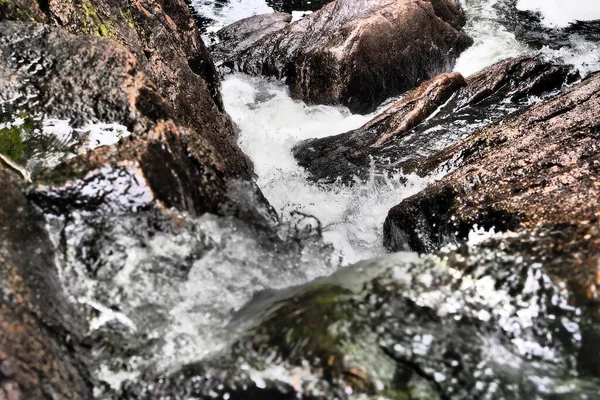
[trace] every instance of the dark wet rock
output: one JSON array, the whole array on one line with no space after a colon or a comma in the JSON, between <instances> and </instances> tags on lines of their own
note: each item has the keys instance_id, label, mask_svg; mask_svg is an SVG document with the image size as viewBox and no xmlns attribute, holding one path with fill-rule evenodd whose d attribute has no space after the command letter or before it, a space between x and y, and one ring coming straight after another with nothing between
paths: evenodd
<instances>
[{"instance_id":1,"label":"dark wet rock","mask_svg":"<svg viewBox=\"0 0 600 400\"><path fill-rule=\"evenodd\" d=\"M395 138L405 134L413 128L421 123L449 99L457 90L466 85L465 81L461 74L457 73L444 73L422 84L416 89L365 125L360 129L368 131L374 130L378 133L376 142L370 144L371 146L378 147L385 145ZM361 133L356 132L354 133L360 135Z\"/></svg>"},{"instance_id":2,"label":"dark wet rock","mask_svg":"<svg viewBox=\"0 0 600 400\"><path fill-rule=\"evenodd\" d=\"M223 59L233 54L238 54L246 50L267 35L285 28L292 20L292 14L282 13L267 14L259 15L243 19L216 32L220 42L211 48L211 52L216 59Z\"/></svg>"},{"instance_id":3,"label":"dark wet rock","mask_svg":"<svg viewBox=\"0 0 600 400\"><path fill-rule=\"evenodd\" d=\"M559 49L565 47L573 47L577 41L584 39L592 42L596 42L600 40L600 21L575 21L571 24L565 27L551 27L547 26L542 23L542 17L539 13L528 11L522 11L517 9L517 0L502 0L495 3L494 7L497 11L499 23L506 27L508 31L512 32L519 41L528 45L536 49L547 47L554 49Z\"/></svg>"},{"instance_id":4,"label":"dark wet rock","mask_svg":"<svg viewBox=\"0 0 600 400\"><path fill-rule=\"evenodd\" d=\"M410 249L421 252L429 252L450 241L464 240L474 225L487 229L519 232L526 229L538 231L540 236L548 238L548 262L554 262L559 273L582 298L597 299L597 267L600 260L600 242L598 190L600 184L597 178L600 165L598 139L600 128L600 75L596 74L573 88L520 114L506 119L478 132L471 137L431 157L421 165L432 169L449 160L460 169L390 210L384 229L386 247L391 250Z\"/></svg>"},{"instance_id":5,"label":"dark wet rock","mask_svg":"<svg viewBox=\"0 0 600 400\"><path fill-rule=\"evenodd\" d=\"M113 41L89 36L75 36L58 29L32 23L2 22L0 36L2 87L1 99L5 101L15 99L10 106L26 116L40 116L67 120L75 128L80 128L90 122L110 122L123 125L130 134L130 141L108 149L98 149L88 156L82 155L48 174L55 176L60 175L64 181L81 177L91 170L97 170L100 166L130 163L140 169L165 207L174 207L197 216L205 212L220 214L227 205L227 193L234 182L238 180L237 174L231 174L229 160L223 157L227 154L216 150L206 138L178 123L173 108L161 97L152 81L142 72L136 59L128 50ZM27 125L20 125L18 129L25 129Z\"/></svg>"},{"instance_id":6,"label":"dark wet rock","mask_svg":"<svg viewBox=\"0 0 600 400\"><path fill-rule=\"evenodd\" d=\"M347 399L362 395L406 399L464 399L497 398L583 399L599 390L594 375L583 367L585 317L593 307L572 307L568 291L543 271L536 254L519 252L521 248L497 245L505 238L497 237L470 248L447 249L436 255L420 258L414 254L404 253L359 264L304 286L265 294L241 311L231 331L243 330L229 351L201 364L190 365L171 375L147 375L144 381L130 382L122 394L123 398L147 399L162 396L174 398L257 398Z\"/></svg>"},{"instance_id":7,"label":"dark wet rock","mask_svg":"<svg viewBox=\"0 0 600 400\"><path fill-rule=\"evenodd\" d=\"M281 30L268 35L240 54L232 54L223 61L226 66L254 75L272 76L279 79L286 78L293 97L320 104L344 104L354 112L364 113L372 111L385 99L397 95L442 72L450 70L459 54L473 42L460 30L465 23L464 14L458 2L453 0L413 1L362 1L339 0L325 6L320 10ZM384 53L380 43L386 43Z\"/></svg>"},{"instance_id":8,"label":"dark wet rock","mask_svg":"<svg viewBox=\"0 0 600 400\"><path fill-rule=\"evenodd\" d=\"M81 358L77 354L83 322L79 319L64 295L59 282L52 245L45 232L43 219L25 197L21 180L0 162L0 184L3 190L0 199L0 395L1 400L56 398L83 399L91 398L91 385Z\"/></svg>"},{"instance_id":9,"label":"dark wet rock","mask_svg":"<svg viewBox=\"0 0 600 400\"><path fill-rule=\"evenodd\" d=\"M574 81L579 76L568 67L545 62L539 58L521 57L501 62L485 69L463 81L455 74L444 74L425 83L419 88L406 94L402 99L359 129L335 136L305 141L295 147L294 154L300 165L308 170L312 179L331 183L340 177L343 182L351 183L356 177L365 181L373 169L376 174L405 173L416 172L422 175L432 172L419 169L424 159L447 146L468 136L477 129L530 104L537 99L531 96L546 96L567 83ZM445 77L455 77L440 88L440 97L422 104L413 102L414 98L421 99L422 91L439 90L438 83ZM412 114L413 106L419 111L416 116Z\"/></svg>"},{"instance_id":10,"label":"dark wet rock","mask_svg":"<svg viewBox=\"0 0 600 400\"><path fill-rule=\"evenodd\" d=\"M13 0L0 2L0 20L33 20L56 26L75 34L91 34L118 42L130 51L137 61L135 72L144 72L154 84L156 91L166 102L178 123L194 132L189 138L190 147L203 147L207 142L213 152L222 155L224 171L227 175L247 179L252 177L252 167L250 161L237 146L235 132L229 117L224 111L221 97L219 77L208 52L198 33L188 5L185 0L156 1L152 0L122 2L109 0L57 1L38 1ZM103 73L97 68L90 68L97 73Z\"/></svg>"},{"instance_id":11,"label":"dark wet rock","mask_svg":"<svg viewBox=\"0 0 600 400\"><path fill-rule=\"evenodd\" d=\"M290 13L293 11L315 11L321 8L325 5L333 1L334 0L267 0L267 4L271 7L277 11L281 12Z\"/></svg>"}]
</instances>

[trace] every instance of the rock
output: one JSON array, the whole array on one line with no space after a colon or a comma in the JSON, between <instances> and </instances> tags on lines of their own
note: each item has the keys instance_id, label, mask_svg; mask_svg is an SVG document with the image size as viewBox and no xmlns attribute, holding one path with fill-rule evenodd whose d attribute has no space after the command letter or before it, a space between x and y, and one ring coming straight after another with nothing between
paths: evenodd
<instances>
[{"instance_id":1,"label":"rock","mask_svg":"<svg viewBox=\"0 0 600 400\"><path fill-rule=\"evenodd\" d=\"M383 100L397 95L442 72L450 70L456 58L472 41L460 30L465 23L464 13L456 0L405 0L401 1L379 0L337 0L314 13L280 30L265 36L251 47L239 53L232 53L223 60L225 66L254 75L274 76L278 79L286 78L293 97L314 103L325 104L343 104L353 112L366 113L374 110ZM381 52L381 43L386 43L386 52Z\"/></svg>"},{"instance_id":2,"label":"rock","mask_svg":"<svg viewBox=\"0 0 600 400\"><path fill-rule=\"evenodd\" d=\"M246 50L267 35L285 28L292 20L291 14L283 13L272 13L259 15L243 19L218 31L217 34L220 42L211 48L211 52L215 58L220 59L226 58L230 54L237 54Z\"/></svg>"},{"instance_id":3,"label":"rock","mask_svg":"<svg viewBox=\"0 0 600 400\"><path fill-rule=\"evenodd\" d=\"M370 397L423 399L536 398L584 398L598 391L595 380L585 368L585 351L592 348L581 344L596 337L583 320L595 308L591 306L572 307L568 291L543 271L538 259L542 254L521 253L517 247L498 247L505 238L499 236L473 247L449 249L421 258L415 254L403 253L361 263L303 286L265 294L242 310L231 330L243 330L231 349L212 360L187 366L172 374L153 376L128 384L121 398L146 399L158 397L183 398L228 397L232 398L315 399ZM554 323L551 314L563 323Z\"/></svg>"},{"instance_id":4,"label":"rock","mask_svg":"<svg viewBox=\"0 0 600 400\"><path fill-rule=\"evenodd\" d=\"M194 132L189 138L190 147L203 147L208 143L214 153L220 153L225 173L236 178L250 179L253 175L251 162L238 147L232 122L224 110L219 90L220 86L219 78L208 52L199 36L187 2L183 0L170 0L164 1L152 0L116 2L110 0L56 1L41 2L22 0L11 0L0 3L0 20L33 20L56 26L75 34L90 34L117 41L130 51L137 60L136 68L147 75L154 84L157 92L166 101L178 123Z\"/></svg>"},{"instance_id":5,"label":"rock","mask_svg":"<svg viewBox=\"0 0 600 400\"><path fill-rule=\"evenodd\" d=\"M355 160L363 158L367 162L364 166L368 166L367 157L369 152L388 143L393 139L404 135L417 126L440 107L458 90L466 84L464 78L458 73L444 73L422 84L376 117L358 129L338 135L304 142L294 148L294 156L299 160L299 164L309 170L315 179L335 180L340 175L339 159L357 164Z\"/></svg>"},{"instance_id":6,"label":"rock","mask_svg":"<svg viewBox=\"0 0 600 400\"><path fill-rule=\"evenodd\" d=\"M0 320L0 399L18 399L65 398L74 399L88 399L92 397L91 384L83 362L79 355L79 337L83 324L67 301L59 282L51 243L45 233L43 219L29 203L22 191L20 180L0 162L0 182L2 189L0 200Z\"/></svg>"},{"instance_id":7,"label":"rock","mask_svg":"<svg viewBox=\"0 0 600 400\"><path fill-rule=\"evenodd\" d=\"M91 122L110 122L122 125L130 135L130 140L106 149L97 149L90 155L82 155L54 171L46 172L46 175L60 175L64 181L80 177L90 171L109 165L113 166L129 164L138 168L136 175L141 171L166 208L172 207L197 215L208 212L222 215L224 208L237 208L232 204L228 204L228 192L233 184L239 180L222 153L213 147L208 139L178 123L174 111L158 92L152 81L143 73L135 57L126 49L113 41L89 36L75 36L58 29L36 24L16 22L0 22L2 29L0 36L0 75L3 89L0 98L12 107L12 113L31 118L38 115L43 119L56 118L67 121L75 129L84 127ZM25 142L26 146L41 146L42 156L63 159L69 154L60 153L60 146L53 152L45 141L40 144L30 140ZM42 131L38 136L50 135ZM82 150L74 150L76 156ZM251 191L260 192L254 186ZM39 179L48 182L46 178Z\"/></svg>"},{"instance_id":8,"label":"rock","mask_svg":"<svg viewBox=\"0 0 600 400\"><path fill-rule=\"evenodd\" d=\"M421 252L431 252L448 242L465 240L474 225L487 230L492 229L502 232L519 232L530 230L545 238L529 245L536 247L543 246L551 256L546 260L581 298L596 299L598 290L597 267L600 260L600 234L597 172L600 165L600 149L597 136L600 131L600 75L596 74L570 90L480 131L471 137L437 154L423 164L429 166L450 160L461 166L455 172L390 210L384 229L385 245L391 251L409 249Z\"/></svg>"},{"instance_id":9,"label":"rock","mask_svg":"<svg viewBox=\"0 0 600 400\"><path fill-rule=\"evenodd\" d=\"M5 154L0 159L22 174L32 173L28 197L20 196L18 205L11 203L14 194L7 188L0 200L0 222L0 250L8 248L8 256L0 252L0 267L27 289L9 298L16 289L4 287L11 281L0 276L0 287L3 291L0 319L2 333L0 340L0 399L75 398L92 398L89 374L94 374L94 389L103 390L102 370L109 362L116 363L130 355L140 360L153 350L152 341L140 333L132 339L113 340L129 328L109 315L131 305L121 296L107 307L107 296L117 290L111 279L124 267L128 248L123 243L148 243L152 237L167 227L176 232L186 218L191 221L185 232L192 236L196 215L214 213L253 227L253 233L266 231L276 216L254 183L235 173L221 151L202 135L180 122L172 105L162 97L154 83L144 71L146 65L125 47L115 41L90 35L74 35L58 28L30 22L2 21L0 27L0 147ZM171 280L185 274L179 264L158 259L149 269L163 271ZM19 295L35 298L32 306L19 306ZM70 327L71 312L74 320L86 320L90 326ZM76 311L58 295L66 288ZM29 158L38 160L36 169L29 171ZM136 354L132 348L139 343L146 345ZM61 273L59 283L55 267L55 261ZM80 357L90 361L88 365L79 362ZM99 320L101 329L91 327ZM43 212L43 217L34 213L33 209ZM206 117L215 110L206 109ZM92 286L98 291L86 292ZM107 312L109 321L102 321Z\"/></svg>"},{"instance_id":10,"label":"rock","mask_svg":"<svg viewBox=\"0 0 600 400\"><path fill-rule=\"evenodd\" d=\"M560 49L566 47L576 48L578 43L583 39L592 42L598 42L600 39L600 21L575 21L565 27L553 27L545 25L542 20L542 16L536 12L519 10L517 7L518 0L503 0L494 4L498 18L498 22L502 24L508 31L514 34L517 40L535 49L540 49L547 47L554 49Z\"/></svg>"},{"instance_id":11,"label":"rock","mask_svg":"<svg viewBox=\"0 0 600 400\"><path fill-rule=\"evenodd\" d=\"M321 8L325 5L333 1L331 0L267 0L267 4L271 7L277 11L281 12L290 13L293 11L315 11Z\"/></svg>"},{"instance_id":12,"label":"rock","mask_svg":"<svg viewBox=\"0 0 600 400\"><path fill-rule=\"evenodd\" d=\"M359 129L336 136L307 140L294 147L294 155L301 166L307 169L312 179L325 182L332 182L340 178L343 182L352 183L355 177L367 180L373 166L375 174L383 175L401 172L406 173L417 172L421 177L434 171L425 167L426 158L449 145L470 135L473 131L525 106L537 99L530 96L546 96L567 83L574 81L578 76L567 67L544 62L540 58L520 57L507 60L487 68L464 80L456 74L443 74L423 84ZM423 91L427 93L425 105L421 101L414 103L414 98L420 99ZM431 89L440 97L430 100Z\"/></svg>"}]
</instances>

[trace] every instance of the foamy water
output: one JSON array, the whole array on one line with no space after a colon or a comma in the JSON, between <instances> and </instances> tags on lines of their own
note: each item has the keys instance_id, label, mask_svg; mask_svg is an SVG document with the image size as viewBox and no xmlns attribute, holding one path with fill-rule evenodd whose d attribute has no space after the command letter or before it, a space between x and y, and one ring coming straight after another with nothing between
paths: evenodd
<instances>
[{"instance_id":1,"label":"foamy water","mask_svg":"<svg viewBox=\"0 0 600 400\"><path fill-rule=\"evenodd\" d=\"M223 83L223 94L226 109L241 130L239 141L240 146L254 161L259 185L270 202L284 219L296 212L312 215L321 220L325 241L332 243L346 264L383 254L382 229L388 210L403 199L423 189L431 180L401 174L385 177L384 184L375 183L374 174L367 182L359 182L350 187L341 184L321 185L310 182L306 173L297 163L291 153L292 147L302 140L339 134L359 127L372 118L374 114L365 116L353 115L345 108L319 105L310 105L291 99L283 83L248 77L241 74L235 74L227 77Z\"/></svg>"},{"instance_id":2,"label":"foamy water","mask_svg":"<svg viewBox=\"0 0 600 400\"><path fill-rule=\"evenodd\" d=\"M539 12L543 18L542 20L545 25L551 27L565 27L576 21L586 21L600 19L600 2L596 0L519 0L516 7L520 10Z\"/></svg>"},{"instance_id":3,"label":"foamy water","mask_svg":"<svg viewBox=\"0 0 600 400\"><path fill-rule=\"evenodd\" d=\"M570 46L557 49L545 47L540 50L533 49L518 41L514 34L502 25L500 17L495 7L501 0L460 0L468 19L465 30L474 39L474 45L465 51L456 62L455 70L467 76L477 72L484 68L504 59L522 55L533 55L541 53L548 59L572 65L579 70L583 76L600 69L600 43L590 41L576 35L572 35ZM565 27L577 20L589 20L600 19L600 0L576 0L568 2L564 0L521 0L516 4L519 10L538 12L543 16L543 23L550 27Z\"/></svg>"}]
</instances>

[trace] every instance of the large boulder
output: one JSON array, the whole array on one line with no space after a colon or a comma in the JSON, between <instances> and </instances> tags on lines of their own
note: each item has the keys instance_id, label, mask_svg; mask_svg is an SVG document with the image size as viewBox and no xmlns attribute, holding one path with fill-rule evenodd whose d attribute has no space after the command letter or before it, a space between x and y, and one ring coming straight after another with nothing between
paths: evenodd
<instances>
[{"instance_id":1,"label":"large boulder","mask_svg":"<svg viewBox=\"0 0 600 400\"><path fill-rule=\"evenodd\" d=\"M355 130L334 136L304 141L296 146L293 151L300 165L310 173L311 179L330 183L340 178L345 183L352 183L356 177L366 180L373 166L376 174L407 173L415 171L424 174L424 168L420 168L430 155L467 136L477 129L530 104L577 78L577 74L571 72L569 67L548 63L539 58L521 57L503 61L465 79L458 73L444 73L422 84L363 126Z\"/></svg>"},{"instance_id":2,"label":"large boulder","mask_svg":"<svg viewBox=\"0 0 600 400\"><path fill-rule=\"evenodd\" d=\"M235 130L229 117L224 110L219 90L220 84L217 72L197 30L186 0L150 0L121 2L112 0L54 1L39 2L31 0L13 0L0 2L0 20L36 21L55 26L75 34L91 34L118 42L130 51L137 60L136 68L145 73L154 84L158 93L167 102L179 124L194 131L189 137L190 147L204 147L208 144L211 148L211 152L220 154L226 175L248 179L253 176L251 162L237 146Z\"/></svg>"},{"instance_id":3,"label":"large boulder","mask_svg":"<svg viewBox=\"0 0 600 400\"><path fill-rule=\"evenodd\" d=\"M482 229L506 232L534 231L542 238L527 245L550 248L548 261L582 298L596 299L598 280L597 268L600 261L600 230L598 220L600 213L598 171L600 167L600 147L597 142L600 129L600 75L596 74L571 89L520 114L503 120L485 129L432 157L424 166L431 168L448 161L461 167L450 175L390 210L384 229L385 245L391 251L406 249L422 252L434 251L446 242L465 240L475 224Z\"/></svg>"},{"instance_id":4,"label":"large boulder","mask_svg":"<svg viewBox=\"0 0 600 400\"><path fill-rule=\"evenodd\" d=\"M209 139L180 123L173 108L163 98L147 75L140 71L143 67L132 53L114 41L90 36L76 36L59 29L37 24L17 22L0 22L2 29L0 36L0 70L4 116L12 127L2 129L2 136L14 133L18 144L21 139L25 148L21 162L37 176L60 174L63 181L80 177L102 165L122 165L129 163L149 181L149 185L162 199L164 205L197 215L207 212L222 214L228 206L228 192L234 182L240 181L239 176L230 169L231 165L225 154L213 147ZM120 125L129 137L119 144L109 141L109 132L100 132L98 141L113 148L95 149L89 157L82 148L86 137L76 137L89 124L94 122L107 122ZM54 118L67 121L70 137L64 133L52 134L46 132L43 125ZM54 171L44 172L58 162L74 156L78 157ZM94 149L98 144L87 144L88 148ZM253 192L260 193L256 187L250 187ZM31 158L37 161L35 170Z\"/></svg>"},{"instance_id":5,"label":"large boulder","mask_svg":"<svg viewBox=\"0 0 600 400\"><path fill-rule=\"evenodd\" d=\"M314 13L276 32L267 35L250 47L240 52L233 52L222 59L226 66L254 75L274 76L279 79L286 78L293 97L310 102L324 104L342 104L349 107L351 111L361 113L373 111L383 100L397 95L442 72L450 70L459 54L471 44L471 39L460 30L465 23L465 16L458 2L454 0L404 0L400 1L382 0L337 0Z\"/></svg>"},{"instance_id":6,"label":"large boulder","mask_svg":"<svg viewBox=\"0 0 600 400\"><path fill-rule=\"evenodd\" d=\"M20 177L0 161L0 184L3 188L0 201L0 399L11 400L52 398L89 399L92 395L91 383L81 356L80 339L83 324L64 295L58 278L52 244L44 231L44 220L27 199L23 192L23 183Z\"/></svg>"}]
</instances>

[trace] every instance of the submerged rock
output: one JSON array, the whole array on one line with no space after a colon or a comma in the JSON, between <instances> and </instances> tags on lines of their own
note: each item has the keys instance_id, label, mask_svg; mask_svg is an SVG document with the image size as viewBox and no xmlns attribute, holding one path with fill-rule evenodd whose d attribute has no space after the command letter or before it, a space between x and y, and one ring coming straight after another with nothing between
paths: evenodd
<instances>
[{"instance_id":1,"label":"submerged rock","mask_svg":"<svg viewBox=\"0 0 600 400\"><path fill-rule=\"evenodd\" d=\"M421 259L415 254L403 253L359 264L307 285L259 296L242 311L230 331L242 331L230 350L204 363L190 365L173 374L157 376L147 375L144 381L130 382L122 394L123 398L148 399L158 397L184 398L277 399L341 399L364 398L419 399L478 399L482 398L541 399L584 399L597 393L597 383L584 366L585 341L593 338L583 318L593 307L576 308L569 304L569 293L546 274L534 255L521 253L518 247L499 247L500 236L470 248L448 249Z\"/></svg>"},{"instance_id":2,"label":"submerged rock","mask_svg":"<svg viewBox=\"0 0 600 400\"><path fill-rule=\"evenodd\" d=\"M80 355L80 337L84 324L78 317L64 295L58 278L53 247L45 232L43 219L29 203L22 191L22 182L0 162L0 184L2 189L0 200L0 398L7 400L53 398L90 399L92 394L90 379Z\"/></svg>"},{"instance_id":3,"label":"submerged rock","mask_svg":"<svg viewBox=\"0 0 600 400\"><path fill-rule=\"evenodd\" d=\"M596 299L598 295L598 263L600 259L600 233L597 171L600 166L598 135L600 131L600 75L596 74L554 98L480 131L471 137L435 155L422 165L432 168L449 160L461 167L455 172L390 210L384 230L386 248L393 251L408 249L421 252L433 251L449 241L464 240L474 225L488 230L520 232L524 230L531 230L546 238L529 246L546 248L546 259L582 298Z\"/></svg>"},{"instance_id":4,"label":"submerged rock","mask_svg":"<svg viewBox=\"0 0 600 400\"><path fill-rule=\"evenodd\" d=\"M273 76L279 79L286 78L293 97L320 104L342 104L349 107L352 112L366 113L372 111L384 100L416 86L422 81L450 69L458 55L471 44L471 40L460 30L465 23L465 16L458 2L453 0L404 1L337 0L314 13L278 31L267 35L246 50L229 54L223 59L225 66L255 75ZM383 52L381 43L386 44Z\"/></svg>"},{"instance_id":5,"label":"submerged rock","mask_svg":"<svg viewBox=\"0 0 600 400\"><path fill-rule=\"evenodd\" d=\"M423 84L387 109L359 129L338 135L302 142L294 148L294 155L301 166L307 169L312 179L331 182L339 178L344 182L351 183L357 177L364 180L373 172L383 175L401 171L407 173L415 171L422 175L432 172L421 167L426 157L467 136L477 129L521 108L536 100L533 96L545 96L578 77L570 68L545 62L538 58L520 57L501 62L485 69L465 80L457 73L443 74Z\"/></svg>"}]
</instances>

